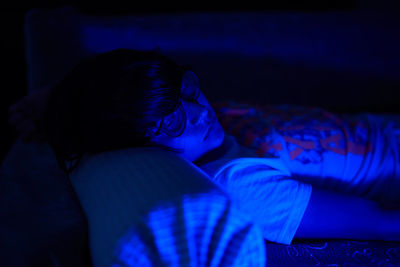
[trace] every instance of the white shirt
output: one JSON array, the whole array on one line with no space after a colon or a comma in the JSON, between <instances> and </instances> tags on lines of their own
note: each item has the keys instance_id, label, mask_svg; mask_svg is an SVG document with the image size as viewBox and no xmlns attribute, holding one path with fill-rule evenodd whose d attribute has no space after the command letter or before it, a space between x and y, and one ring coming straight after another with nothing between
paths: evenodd
<instances>
[{"instance_id":1,"label":"white shirt","mask_svg":"<svg viewBox=\"0 0 400 267\"><path fill-rule=\"evenodd\" d=\"M307 207L312 191L312 185L294 180L289 169L280 158L258 158L254 150L239 145L233 136L226 134L222 147L223 152L218 159L197 165L204 171L218 184L225 189L237 206L249 215L261 227L264 238L270 241L286 244L290 244L301 221Z\"/></svg>"}]
</instances>

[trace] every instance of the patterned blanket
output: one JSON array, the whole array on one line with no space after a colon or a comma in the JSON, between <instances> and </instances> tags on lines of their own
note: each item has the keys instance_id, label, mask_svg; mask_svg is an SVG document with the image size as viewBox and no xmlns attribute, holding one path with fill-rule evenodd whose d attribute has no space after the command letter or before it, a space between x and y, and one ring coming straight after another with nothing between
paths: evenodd
<instances>
[{"instance_id":1,"label":"patterned blanket","mask_svg":"<svg viewBox=\"0 0 400 267\"><path fill-rule=\"evenodd\" d=\"M369 139L367 122L353 116L338 116L320 108L288 105L266 106L255 105L248 103L227 102L213 103L213 105L219 120L226 132L236 137L240 144L250 147L255 148L259 157L268 155L275 156L281 156L286 145L288 154L291 161L297 161L303 164L321 161L321 154L327 151L340 155L352 154L363 156L370 152L372 147ZM267 266L400 266L400 242L341 240L303 240L297 239L290 245L279 244L267 241ZM283 137L284 142L277 141L276 135Z\"/></svg>"}]
</instances>

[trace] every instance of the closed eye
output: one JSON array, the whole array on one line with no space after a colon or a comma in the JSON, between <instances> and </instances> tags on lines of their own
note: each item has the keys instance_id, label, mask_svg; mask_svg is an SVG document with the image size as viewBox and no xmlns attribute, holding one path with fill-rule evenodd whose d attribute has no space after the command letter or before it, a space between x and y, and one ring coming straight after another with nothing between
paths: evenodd
<instances>
[{"instance_id":1,"label":"closed eye","mask_svg":"<svg viewBox=\"0 0 400 267\"><path fill-rule=\"evenodd\" d=\"M184 119L184 115L182 113L184 112L181 107L179 108L171 114L169 114L166 118L165 116L163 127L169 129L171 129L180 128L181 124Z\"/></svg>"},{"instance_id":2,"label":"closed eye","mask_svg":"<svg viewBox=\"0 0 400 267\"><path fill-rule=\"evenodd\" d=\"M172 126L170 125L173 123L173 119L169 118L166 120L166 127Z\"/></svg>"}]
</instances>

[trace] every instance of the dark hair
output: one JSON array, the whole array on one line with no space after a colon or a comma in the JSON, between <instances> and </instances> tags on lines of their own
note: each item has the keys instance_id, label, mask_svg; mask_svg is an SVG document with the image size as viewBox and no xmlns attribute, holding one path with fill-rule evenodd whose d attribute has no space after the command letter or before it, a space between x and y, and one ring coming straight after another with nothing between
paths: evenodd
<instances>
[{"instance_id":1,"label":"dark hair","mask_svg":"<svg viewBox=\"0 0 400 267\"><path fill-rule=\"evenodd\" d=\"M55 154L60 167L68 174L75 168L84 154L92 154L131 147L157 146L150 142L149 128L155 126L157 120L177 109L179 101L183 73L190 68L188 65L182 66L165 56L153 51L140 51L128 49L118 49L89 57L83 60L52 88L43 121L47 139Z\"/></svg>"}]
</instances>

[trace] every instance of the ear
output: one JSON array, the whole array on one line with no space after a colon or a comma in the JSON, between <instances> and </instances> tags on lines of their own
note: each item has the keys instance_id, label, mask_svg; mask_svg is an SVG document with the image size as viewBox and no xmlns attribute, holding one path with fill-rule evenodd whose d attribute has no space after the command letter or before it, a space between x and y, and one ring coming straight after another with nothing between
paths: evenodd
<instances>
[{"instance_id":1,"label":"ear","mask_svg":"<svg viewBox=\"0 0 400 267\"><path fill-rule=\"evenodd\" d=\"M198 78L193 71L188 70L183 74L182 83L182 87L187 88L200 88L200 83Z\"/></svg>"}]
</instances>

